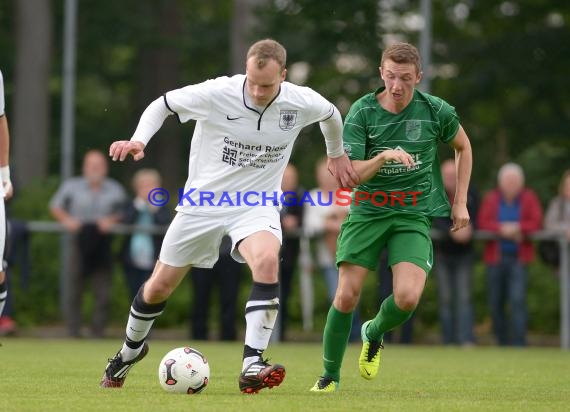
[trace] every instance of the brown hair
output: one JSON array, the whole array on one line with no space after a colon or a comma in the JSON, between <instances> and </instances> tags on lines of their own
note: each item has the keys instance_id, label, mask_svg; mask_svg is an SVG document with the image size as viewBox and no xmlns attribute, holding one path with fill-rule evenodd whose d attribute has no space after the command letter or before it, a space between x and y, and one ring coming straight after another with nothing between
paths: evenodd
<instances>
[{"instance_id":1,"label":"brown hair","mask_svg":"<svg viewBox=\"0 0 570 412\"><path fill-rule=\"evenodd\" d=\"M282 70L285 69L286 61L286 50L281 44L274 40L270 39L264 39L253 44L249 49L247 55L247 61L253 56L256 60L256 64L259 69L265 67L269 60L273 60L277 62Z\"/></svg>"},{"instance_id":2,"label":"brown hair","mask_svg":"<svg viewBox=\"0 0 570 412\"><path fill-rule=\"evenodd\" d=\"M381 61L381 68L386 60L391 60L398 64L413 64L416 68L418 75L421 71L421 60L420 55L416 47L408 43L398 42L386 48L382 54Z\"/></svg>"}]
</instances>

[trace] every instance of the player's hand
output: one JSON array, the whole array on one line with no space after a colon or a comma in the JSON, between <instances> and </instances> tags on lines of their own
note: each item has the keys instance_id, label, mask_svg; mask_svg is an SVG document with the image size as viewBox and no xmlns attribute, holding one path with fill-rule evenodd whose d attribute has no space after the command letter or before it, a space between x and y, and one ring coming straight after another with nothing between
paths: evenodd
<instances>
[{"instance_id":1,"label":"player's hand","mask_svg":"<svg viewBox=\"0 0 570 412\"><path fill-rule=\"evenodd\" d=\"M97 226L100 232L103 233L109 233L111 229L112 229L116 222L114 218L106 217L102 217L104 218L100 218L97 222Z\"/></svg>"},{"instance_id":2,"label":"player's hand","mask_svg":"<svg viewBox=\"0 0 570 412\"><path fill-rule=\"evenodd\" d=\"M519 242L522 241L522 234L520 230L520 226L518 222L505 222L500 224L499 229L499 233L501 237L511 240L515 242Z\"/></svg>"},{"instance_id":3,"label":"player's hand","mask_svg":"<svg viewBox=\"0 0 570 412\"><path fill-rule=\"evenodd\" d=\"M0 168L0 180L3 188L4 194L4 199L8 200L12 197L13 193L13 187L10 178L10 169L8 165L5 166L1 167Z\"/></svg>"},{"instance_id":4,"label":"player's hand","mask_svg":"<svg viewBox=\"0 0 570 412\"><path fill-rule=\"evenodd\" d=\"M452 207L451 216L453 224L451 228L451 232L456 232L456 231L465 227L469 225L470 219L466 204L462 203L454 203Z\"/></svg>"},{"instance_id":5,"label":"player's hand","mask_svg":"<svg viewBox=\"0 0 570 412\"><path fill-rule=\"evenodd\" d=\"M81 227L82 225L81 221L73 217L69 217L61 221L61 222L68 232L73 233L77 233Z\"/></svg>"},{"instance_id":6,"label":"player's hand","mask_svg":"<svg viewBox=\"0 0 570 412\"><path fill-rule=\"evenodd\" d=\"M329 171L336 179L339 187L344 188L353 188L359 184L359 176L353 168L350 160L346 154L343 154L343 156L336 158L328 158L327 162L327 166Z\"/></svg>"},{"instance_id":7,"label":"player's hand","mask_svg":"<svg viewBox=\"0 0 570 412\"><path fill-rule=\"evenodd\" d=\"M383 164L389 161L393 162L400 163L409 168L416 166L412 156L404 150L397 150L389 149L391 150L386 150L382 152L377 156L383 161L382 164Z\"/></svg>"},{"instance_id":8,"label":"player's hand","mask_svg":"<svg viewBox=\"0 0 570 412\"><path fill-rule=\"evenodd\" d=\"M13 195L13 186L10 180L2 182L2 183L4 190L4 198L5 200L9 200Z\"/></svg>"},{"instance_id":9,"label":"player's hand","mask_svg":"<svg viewBox=\"0 0 570 412\"><path fill-rule=\"evenodd\" d=\"M144 150L145 146L143 142L137 141L116 141L111 144L109 151L109 155L113 161L124 161L130 153L135 161L141 160L144 156Z\"/></svg>"}]
</instances>

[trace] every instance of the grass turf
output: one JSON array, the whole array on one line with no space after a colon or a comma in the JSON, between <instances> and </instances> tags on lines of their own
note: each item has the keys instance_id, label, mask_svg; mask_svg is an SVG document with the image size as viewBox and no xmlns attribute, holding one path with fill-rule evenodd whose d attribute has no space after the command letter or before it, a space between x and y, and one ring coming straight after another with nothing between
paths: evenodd
<instances>
[{"instance_id":1,"label":"grass turf","mask_svg":"<svg viewBox=\"0 0 570 412\"><path fill-rule=\"evenodd\" d=\"M188 342L151 341L149 355L131 371L123 389L100 389L98 385L107 357L113 355L121 344L117 341L87 341L22 339L4 338L0 350L0 411L148 411L205 410L236 411L243 410L276 411L321 410L325 411L372 410L388 411L521 410L567 411L570 404L570 353L554 349L518 349L478 348L467 350L453 348L413 346L409 347L388 346L383 352L382 369L376 380L366 381L359 377L357 362L360 345L351 345L346 353L340 390L333 394L315 394L308 391L321 371L321 347L316 344L274 344L266 354L287 367L287 377L280 387L263 391L257 395L243 395L238 391L237 378L241 364L241 343L189 342L208 357L211 368L210 386L201 394L192 396L168 394L158 385L157 368L161 357L172 348L188 344Z\"/></svg>"}]
</instances>

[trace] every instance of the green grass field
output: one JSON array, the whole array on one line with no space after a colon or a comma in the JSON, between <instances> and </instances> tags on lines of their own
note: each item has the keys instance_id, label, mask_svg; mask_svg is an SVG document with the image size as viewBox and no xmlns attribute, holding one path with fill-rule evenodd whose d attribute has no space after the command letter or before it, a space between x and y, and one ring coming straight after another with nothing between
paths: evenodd
<instances>
[{"instance_id":1,"label":"green grass field","mask_svg":"<svg viewBox=\"0 0 570 412\"><path fill-rule=\"evenodd\" d=\"M321 350L318 344L275 344L266 354L287 366L287 377L280 387L263 391L257 395L243 395L238 391L237 378L241 364L241 344L203 343L193 345L209 358L211 369L210 384L204 393L192 396L168 394L158 385L157 368L161 357L170 349L188 344L180 341L152 341L148 357L132 370L124 388L103 390L97 386L107 359L120 345L119 341L93 341L47 340L4 338L0 350L0 411L191 411L195 410L244 411L352 411L406 411L503 410L570 411L570 353L554 349L517 349L479 348L466 350L451 348L418 346L410 347L388 346L383 353L382 371L375 381L366 381L359 377L357 363L360 346L349 346L345 359L340 390L329 395L308 392L321 371Z\"/></svg>"}]
</instances>

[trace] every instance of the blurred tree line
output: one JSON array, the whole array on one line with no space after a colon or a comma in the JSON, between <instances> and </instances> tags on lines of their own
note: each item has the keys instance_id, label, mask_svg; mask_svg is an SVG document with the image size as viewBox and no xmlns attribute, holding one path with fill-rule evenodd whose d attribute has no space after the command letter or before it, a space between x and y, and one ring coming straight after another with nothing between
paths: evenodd
<instances>
[{"instance_id":1,"label":"blurred tree line","mask_svg":"<svg viewBox=\"0 0 570 412\"><path fill-rule=\"evenodd\" d=\"M82 154L91 147L106 151L111 141L130 138L142 110L165 91L221 75L243 72L247 44L262 37L272 37L283 43L288 51L289 80L311 86L336 104L344 115L354 100L382 85L377 72L382 48L395 38L418 44L423 21L419 11L419 0L331 0L324 2L305 0L121 0L80 0L77 33L76 138L75 169L79 174ZM568 92L570 88L570 2L537 0L433 0L433 32L432 65L423 71L431 80L431 92L454 104L471 139L475 158L473 181L482 192L494 186L497 168L505 161L518 161L526 170L528 184L538 191L544 203L555 194L561 172L570 166L570 140L567 135L570 107ZM24 219L48 219L46 203L59 182L60 156L63 23L63 0L0 0L0 67L4 75L12 141L12 164L17 196L12 205L12 215ZM193 124L179 125L170 117L150 144L146 159L140 164L112 165L111 173L128 187L131 174L139 167L157 167L164 177L165 187L173 191L184 184ZM317 126L303 131L292 159L300 168L302 184L313 187L315 160L324 154L324 143ZM56 248L55 241L46 239L33 245L32 256L47 256L45 248ZM57 275L57 263L52 260L42 268ZM453 153L442 147L442 157Z\"/></svg>"},{"instance_id":2,"label":"blurred tree line","mask_svg":"<svg viewBox=\"0 0 570 412\"><path fill-rule=\"evenodd\" d=\"M165 91L221 75L242 72L246 45L261 37L274 37L288 48L289 79L311 86L336 103L344 115L353 100L381 85L377 69L382 48L395 38L417 44L422 23L418 0L365 0L316 2L308 0L216 0L205 2L194 0L124 0L120 2L80 0L77 37L76 153L75 166L78 171L82 155L88 148L106 149L112 140L131 136L142 109ZM570 3L563 1L518 0L499 2L491 0L433 0L433 32L432 65L423 69L432 81L432 92L455 105L472 140L476 158L486 160L475 164L474 181L482 190L492 187L498 166L508 160L520 162L527 170L529 183L539 191L544 201L552 195L561 172L570 165L570 141L566 136L570 107L567 97L570 48ZM8 114L12 122L14 173L23 185L59 174L63 0L5 0L0 3L0 65L5 75ZM171 188L184 182L192 124L180 126L170 118L151 145L145 165L159 166ZM303 179L312 185L314 159L323 153L323 142L316 129L309 129L300 140L304 150L296 152L293 160L300 165ZM113 172L126 183L135 166L131 164Z\"/></svg>"}]
</instances>

